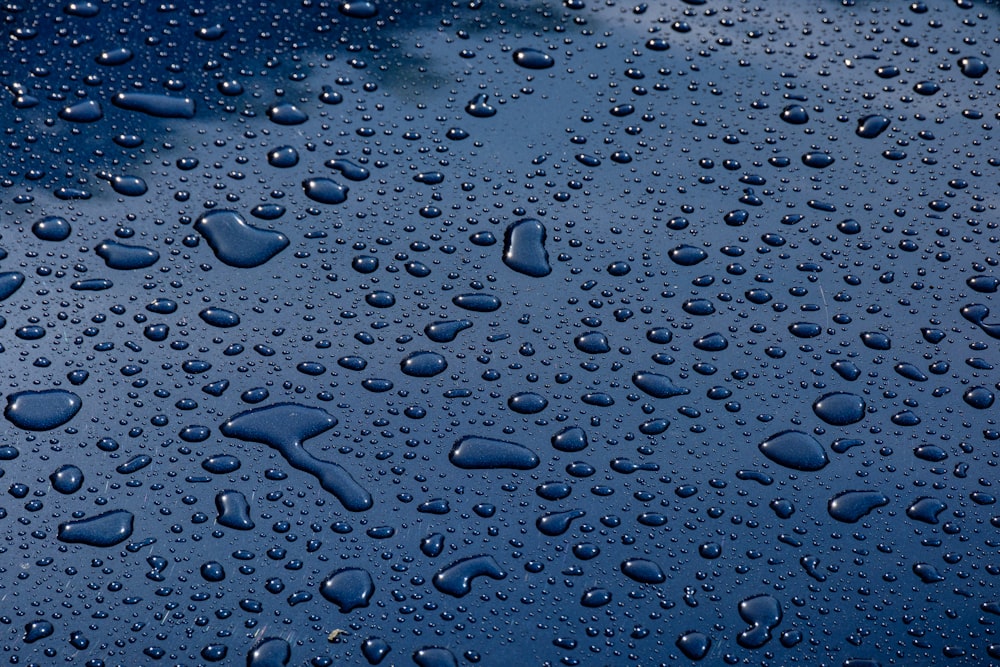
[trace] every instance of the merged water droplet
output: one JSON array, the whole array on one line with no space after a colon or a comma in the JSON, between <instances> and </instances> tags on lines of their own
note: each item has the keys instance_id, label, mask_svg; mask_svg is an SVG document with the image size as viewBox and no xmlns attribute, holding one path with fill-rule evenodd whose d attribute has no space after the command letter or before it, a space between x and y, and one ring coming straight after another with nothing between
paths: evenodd
<instances>
[{"instance_id":1,"label":"merged water droplet","mask_svg":"<svg viewBox=\"0 0 1000 667\"><path fill-rule=\"evenodd\" d=\"M458 598L463 597L472 591L473 580L478 577L486 577L496 580L502 580L507 576L491 555L481 555L462 559L447 566L434 575L432 580L435 587L441 592Z\"/></svg>"},{"instance_id":2,"label":"merged water droplet","mask_svg":"<svg viewBox=\"0 0 1000 667\"><path fill-rule=\"evenodd\" d=\"M372 496L340 465L314 457L305 449L303 442L328 430L337 424L337 419L322 409L290 403L277 403L237 414L221 425L220 430L224 436L265 444L277 450L290 465L315 477L324 489L338 498L345 508L352 511L363 511L371 508L373 504Z\"/></svg>"},{"instance_id":3,"label":"merged water droplet","mask_svg":"<svg viewBox=\"0 0 1000 667\"><path fill-rule=\"evenodd\" d=\"M203 214L194 222L194 229L204 237L219 260L230 266L241 268L252 268L266 263L289 245L289 240L282 233L257 228L250 225L235 211L225 210L214 210Z\"/></svg>"}]
</instances>

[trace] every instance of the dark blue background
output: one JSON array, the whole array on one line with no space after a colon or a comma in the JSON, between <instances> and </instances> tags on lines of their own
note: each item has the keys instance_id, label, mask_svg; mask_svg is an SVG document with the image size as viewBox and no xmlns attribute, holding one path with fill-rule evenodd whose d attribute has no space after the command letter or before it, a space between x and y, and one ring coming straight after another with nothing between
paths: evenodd
<instances>
[{"instance_id":1,"label":"dark blue background","mask_svg":"<svg viewBox=\"0 0 1000 667\"><path fill-rule=\"evenodd\" d=\"M7 664L354 664L404 664L672 665L676 664L973 665L1000 663L996 493L997 286L996 7L988 3L742 3L490 2L330 3L36 2L4 5L2 212L3 426L0 644ZM300 446L314 458L338 464L372 500L352 512L289 452ZM234 414L291 403L263 414L251 435L222 427ZM501 440L531 451L484 441L471 468L449 453L466 438ZM77 521L119 511L83 543L66 538ZM428 324L465 319L452 341L427 336ZM455 589L453 563L469 558L484 568ZM587 446L561 446L552 438L570 426L584 430ZM496 299L489 313L455 304L468 293ZM218 236L200 215L235 211ZM311 179L331 179L326 197L307 196ZM403 362L415 352L433 352L416 372ZM135 93L169 96L138 109ZM443 540L439 555L422 539Z\"/></svg>"}]
</instances>

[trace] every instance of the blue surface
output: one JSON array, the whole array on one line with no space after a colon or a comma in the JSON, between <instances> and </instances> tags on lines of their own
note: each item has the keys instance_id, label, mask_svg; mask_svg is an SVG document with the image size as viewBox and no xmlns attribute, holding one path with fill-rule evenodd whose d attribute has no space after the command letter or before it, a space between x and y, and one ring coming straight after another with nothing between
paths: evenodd
<instances>
[{"instance_id":1,"label":"blue surface","mask_svg":"<svg viewBox=\"0 0 1000 667\"><path fill-rule=\"evenodd\" d=\"M5 4L4 156L0 187L0 360L3 364L0 469L8 492L0 506L0 663L23 665L569 665L799 665L845 667L1000 664L1000 516L996 511L998 307L997 5L987 2L726 3L718 0L511 2L89 2Z\"/></svg>"}]
</instances>

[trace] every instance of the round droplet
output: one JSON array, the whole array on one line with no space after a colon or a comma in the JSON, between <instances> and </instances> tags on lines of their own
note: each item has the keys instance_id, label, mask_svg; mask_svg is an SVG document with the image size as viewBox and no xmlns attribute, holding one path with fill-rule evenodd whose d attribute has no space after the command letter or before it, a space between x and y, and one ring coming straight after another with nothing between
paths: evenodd
<instances>
[{"instance_id":1,"label":"round droplet","mask_svg":"<svg viewBox=\"0 0 1000 667\"><path fill-rule=\"evenodd\" d=\"M964 76L971 78L980 78L986 75L989 71L989 67L985 61L978 57L964 57L957 60L960 70Z\"/></svg>"},{"instance_id":2,"label":"round droplet","mask_svg":"<svg viewBox=\"0 0 1000 667\"><path fill-rule=\"evenodd\" d=\"M811 152L809 153L803 154L802 159L803 164L809 167L820 169L828 167L835 162L835 158L825 153L819 152Z\"/></svg>"},{"instance_id":3,"label":"round droplet","mask_svg":"<svg viewBox=\"0 0 1000 667\"><path fill-rule=\"evenodd\" d=\"M267 115L270 120L276 124L281 125L296 125L304 123L308 120L308 115L293 104L289 103L279 103L267 109Z\"/></svg>"},{"instance_id":4,"label":"round droplet","mask_svg":"<svg viewBox=\"0 0 1000 667\"><path fill-rule=\"evenodd\" d=\"M693 266L707 259L708 253L703 249L688 245L681 245L670 250L667 254L672 261L681 266Z\"/></svg>"},{"instance_id":5,"label":"round droplet","mask_svg":"<svg viewBox=\"0 0 1000 667\"><path fill-rule=\"evenodd\" d=\"M377 290L366 295L365 299L367 304L376 308L389 308L395 305L396 299L393 293L382 290Z\"/></svg>"},{"instance_id":6,"label":"round droplet","mask_svg":"<svg viewBox=\"0 0 1000 667\"><path fill-rule=\"evenodd\" d=\"M281 146L270 151L267 155L268 163L277 168L289 168L295 166L299 161L299 155L296 149L291 146Z\"/></svg>"},{"instance_id":7,"label":"round droplet","mask_svg":"<svg viewBox=\"0 0 1000 667\"><path fill-rule=\"evenodd\" d=\"M220 582L224 580L226 576L225 570L222 564L216 561L209 561L202 564L200 568L200 574L206 581L214 583Z\"/></svg>"},{"instance_id":8,"label":"round droplet","mask_svg":"<svg viewBox=\"0 0 1000 667\"><path fill-rule=\"evenodd\" d=\"M702 659L707 656L712 646L712 642L711 638L701 632L693 631L689 631L678 637L675 643L677 647L688 659L697 661Z\"/></svg>"},{"instance_id":9,"label":"round droplet","mask_svg":"<svg viewBox=\"0 0 1000 667\"><path fill-rule=\"evenodd\" d=\"M513 51L513 59L516 65L529 69L544 69L551 68L555 63L554 59L549 55L541 51L530 48L521 48Z\"/></svg>"},{"instance_id":10,"label":"round droplet","mask_svg":"<svg viewBox=\"0 0 1000 667\"><path fill-rule=\"evenodd\" d=\"M808 113L804 107L796 104L786 106L781 112L780 118L784 121L790 124L797 125L806 124L809 120Z\"/></svg>"},{"instance_id":11,"label":"round droplet","mask_svg":"<svg viewBox=\"0 0 1000 667\"><path fill-rule=\"evenodd\" d=\"M552 437L552 446L559 451L568 452L578 452L587 448L588 444L588 440L586 432L581 427L572 426L565 428Z\"/></svg>"},{"instance_id":12,"label":"round droplet","mask_svg":"<svg viewBox=\"0 0 1000 667\"><path fill-rule=\"evenodd\" d=\"M817 417L829 424L837 426L844 426L856 423L862 420L865 416L866 406L864 399L857 395L845 392L832 392L822 396L813 403L813 410Z\"/></svg>"},{"instance_id":13,"label":"round droplet","mask_svg":"<svg viewBox=\"0 0 1000 667\"><path fill-rule=\"evenodd\" d=\"M56 216L47 216L35 222L32 226L32 231L36 237L42 240L56 242L62 241L68 238L72 232L72 228L69 222L63 218Z\"/></svg>"},{"instance_id":14,"label":"round droplet","mask_svg":"<svg viewBox=\"0 0 1000 667\"><path fill-rule=\"evenodd\" d=\"M582 334L578 336L574 339L574 344L578 350L587 354L603 354L612 351L607 338L602 332L593 331Z\"/></svg>"},{"instance_id":15,"label":"round droplet","mask_svg":"<svg viewBox=\"0 0 1000 667\"><path fill-rule=\"evenodd\" d=\"M879 332L863 332L861 336L862 343L868 348L881 351L887 351L891 349L891 340L886 334Z\"/></svg>"},{"instance_id":16,"label":"round droplet","mask_svg":"<svg viewBox=\"0 0 1000 667\"><path fill-rule=\"evenodd\" d=\"M611 592L606 589L600 588L586 590L581 598L581 605L588 608L595 608L603 606L611 602L612 598Z\"/></svg>"},{"instance_id":17,"label":"round droplet","mask_svg":"<svg viewBox=\"0 0 1000 667\"><path fill-rule=\"evenodd\" d=\"M414 377L421 377L423 378L432 377L445 371L448 365L445 357L438 353L426 351L410 353L401 363L401 369L404 374Z\"/></svg>"},{"instance_id":18,"label":"round droplet","mask_svg":"<svg viewBox=\"0 0 1000 667\"><path fill-rule=\"evenodd\" d=\"M284 638L266 637L249 652L246 659L247 667L285 667L290 662L292 653L290 644Z\"/></svg>"},{"instance_id":19,"label":"round droplet","mask_svg":"<svg viewBox=\"0 0 1000 667\"><path fill-rule=\"evenodd\" d=\"M240 469L241 463L237 457L230 455L216 455L205 459L202 463L202 468L211 473L216 474L228 474L236 471Z\"/></svg>"},{"instance_id":20,"label":"round droplet","mask_svg":"<svg viewBox=\"0 0 1000 667\"><path fill-rule=\"evenodd\" d=\"M238 326L241 320L238 314L221 308L214 308L210 307L203 310L199 313L199 317L206 323L219 328L228 328Z\"/></svg>"},{"instance_id":21,"label":"round droplet","mask_svg":"<svg viewBox=\"0 0 1000 667\"><path fill-rule=\"evenodd\" d=\"M799 431L789 430L775 434L760 444L759 449L767 458L779 464L792 469L804 471L817 471L826 466L829 460L821 444L809 434Z\"/></svg>"},{"instance_id":22,"label":"round droplet","mask_svg":"<svg viewBox=\"0 0 1000 667\"><path fill-rule=\"evenodd\" d=\"M60 467L49 476L50 482L54 490L63 494L72 494L78 491L82 486L84 480L84 476L82 471L78 466L67 464Z\"/></svg>"},{"instance_id":23,"label":"round droplet","mask_svg":"<svg viewBox=\"0 0 1000 667\"><path fill-rule=\"evenodd\" d=\"M376 257L368 256L357 256L352 261L352 268L359 273L366 274L372 273L378 269L379 265L379 261Z\"/></svg>"},{"instance_id":24,"label":"round droplet","mask_svg":"<svg viewBox=\"0 0 1000 667\"><path fill-rule=\"evenodd\" d=\"M811 338L819 336L823 333L823 329L821 325L815 323L805 322L795 322L788 326L789 333L799 338Z\"/></svg>"},{"instance_id":25,"label":"round droplet","mask_svg":"<svg viewBox=\"0 0 1000 667\"><path fill-rule=\"evenodd\" d=\"M994 392L982 386L977 386L966 390L963 394L963 400L970 406L977 409L988 409L993 405L995 398Z\"/></svg>"},{"instance_id":26,"label":"round droplet","mask_svg":"<svg viewBox=\"0 0 1000 667\"><path fill-rule=\"evenodd\" d=\"M531 392L522 392L510 396L508 400L508 406L515 412L522 414L535 414L540 412L545 409L548 404L548 400L539 394Z\"/></svg>"},{"instance_id":27,"label":"round droplet","mask_svg":"<svg viewBox=\"0 0 1000 667\"><path fill-rule=\"evenodd\" d=\"M148 187L144 179L135 176L115 175L110 181L112 188L116 193L132 197L137 197L143 195L148 191Z\"/></svg>"},{"instance_id":28,"label":"round droplet","mask_svg":"<svg viewBox=\"0 0 1000 667\"><path fill-rule=\"evenodd\" d=\"M313 178L302 181L303 190L306 196L316 202L331 205L341 204L347 200L349 190L348 186L342 185L328 178Z\"/></svg>"}]
</instances>

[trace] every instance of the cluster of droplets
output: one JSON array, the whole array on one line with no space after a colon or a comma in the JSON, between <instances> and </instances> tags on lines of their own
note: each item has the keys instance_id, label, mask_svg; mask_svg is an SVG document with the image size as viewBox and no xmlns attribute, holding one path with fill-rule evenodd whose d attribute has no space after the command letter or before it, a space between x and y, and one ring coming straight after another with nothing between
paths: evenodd
<instances>
[{"instance_id":1,"label":"cluster of droplets","mask_svg":"<svg viewBox=\"0 0 1000 667\"><path fill-rule=\"evenodd\" d=\"M994 206L999 160L989 154L996 11L978 3L776 8L687 0L662 5L589 2L389 4L354 0L340 3L114 6L89 1L7 7L6 140L0 280L0 351L8 360L0 473L10 479L0 559L8 608L0 618L12 664L297 664L476 664L507 651L542 664L932 664L1000 661L994 596L996 423L993 295L1000 291Z\"/></svg>"}]
</instances>

